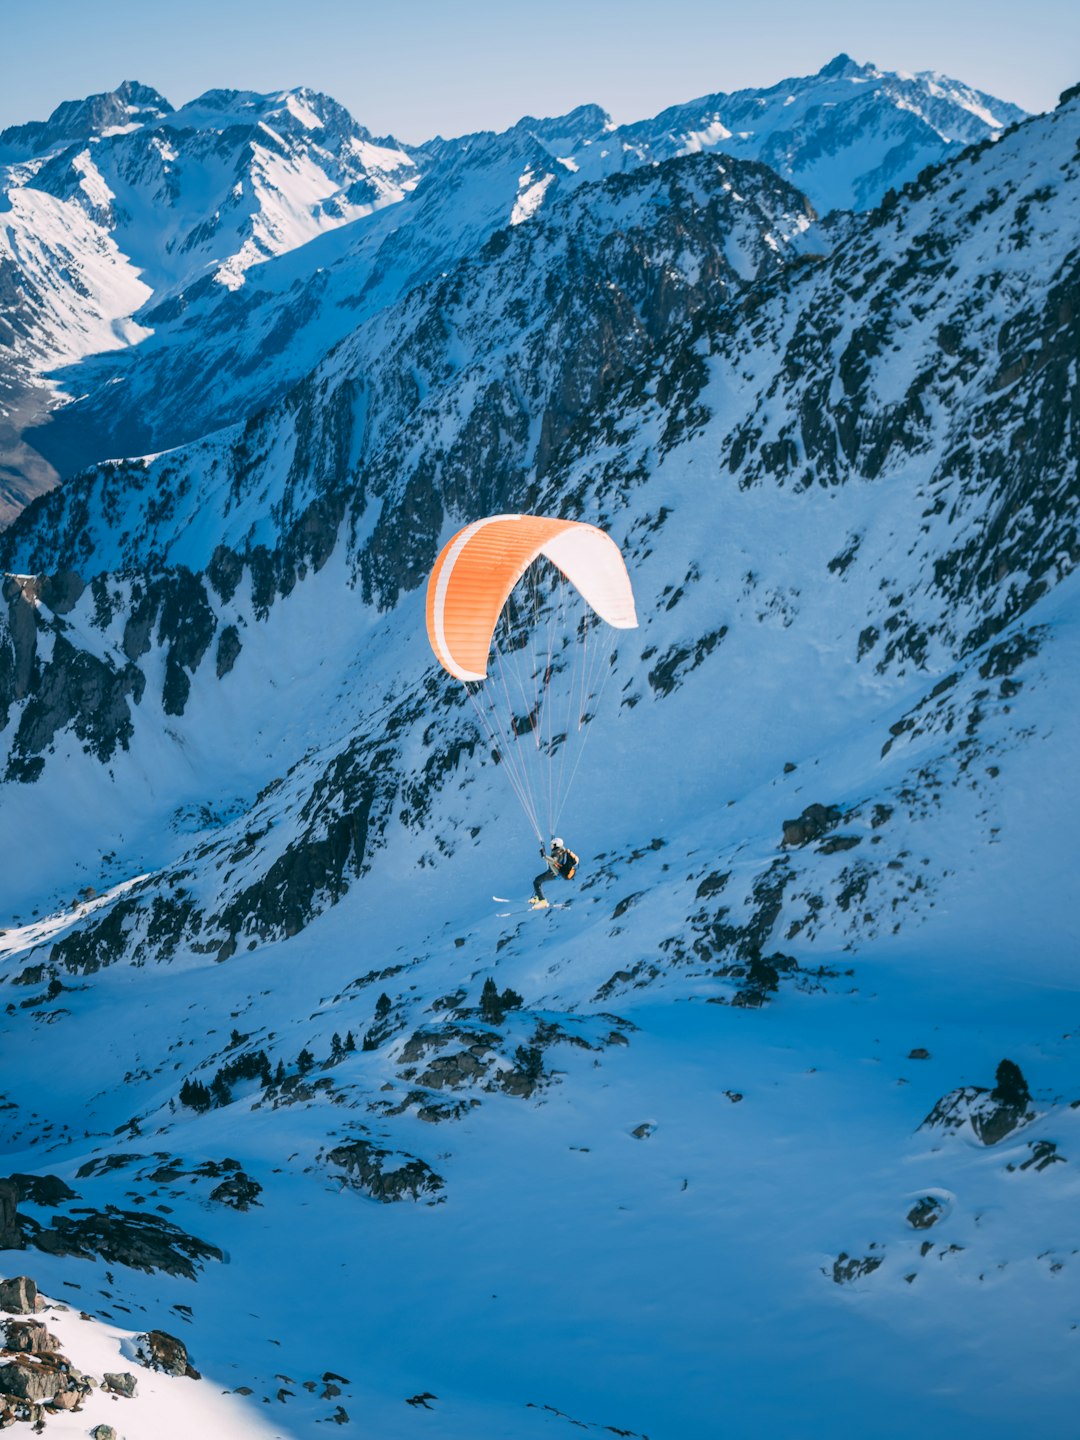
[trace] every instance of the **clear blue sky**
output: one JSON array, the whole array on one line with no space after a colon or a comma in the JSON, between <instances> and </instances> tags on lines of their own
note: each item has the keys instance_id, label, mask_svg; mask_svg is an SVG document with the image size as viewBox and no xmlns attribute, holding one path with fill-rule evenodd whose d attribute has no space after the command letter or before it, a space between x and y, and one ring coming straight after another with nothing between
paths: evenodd
<instances>
[{"instance_id":1,"label":"clear blue sky","mask_svg":"<svg viewBox=\"0 0 1080 1440\"><path fill-rule=\"evenodd\" d=\"M524 114L554 115L594 100L621 122L650 115L673 103L713 91L771 84L787 76L811 73L841 51L891 70L939 70L1034 111L1053 107L1060 90L1080 81L1080 0L900 0L889 6L859 0L599 0L373 0L52 0L40 5L0 0L0 127L46 116L60 101L115 87L124 78L151 84L177 106L212 86L268 91L304 84L333 94L368 128L412 141L510 125Z\"/></svg>"}]
</instances>

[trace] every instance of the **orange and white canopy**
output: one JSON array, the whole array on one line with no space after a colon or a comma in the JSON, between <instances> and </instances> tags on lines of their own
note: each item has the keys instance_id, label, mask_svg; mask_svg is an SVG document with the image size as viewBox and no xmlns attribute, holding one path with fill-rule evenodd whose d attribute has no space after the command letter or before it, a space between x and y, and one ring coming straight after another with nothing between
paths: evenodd
<instances>
[{"instance_id":1,"label":"orange and white canopy","mask_svg":"<svg viewBox=\"0 0 1080 1440\"><path fill-rule=\"evenodd\" d=\"M433 651L445 670L462 681L484 680L494 629L509 595L530 565L542 556L555 564L605 622L620 630L638 626L632 589L620 549L606 533L591 524L533 515L497 515L474 522L457 533L441 551L429 579L427 593L427 631Z\"/></svg>"}]
</instances>

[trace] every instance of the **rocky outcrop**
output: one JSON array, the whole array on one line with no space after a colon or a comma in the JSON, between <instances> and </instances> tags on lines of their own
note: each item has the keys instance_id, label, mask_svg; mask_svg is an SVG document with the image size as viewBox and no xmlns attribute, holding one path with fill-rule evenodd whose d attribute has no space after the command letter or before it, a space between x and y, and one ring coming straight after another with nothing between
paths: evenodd
<instances>
[{"instance_id":1,"label":"rocky outcrop","mask_svg":"<svg viewBox=\"0 0 1080 1440\"><path fill-rule=\"evenodd\" d=\"M43 1303L39 1301L37 1287L34 1281L26 1276L19 1276L0 1281L0 1312L19 1315L32 1314L43 1307Z\"/></svg>"},{"instance_id":2,"label":"rocky outcrop","mask_svg":"<svg viewBox=\"0 0 1080 1440\"><path fill-rule=\"evenodd\" d=\"M941 1201L933 1196L923 1196L913 1205L906 1216L907 1222L913 1229L928 1229L934 1226L941 1218L944 1212L944 1207Z\"/></svg>"},{"instance_id":3,"label":"rocky outcrop","mask_svg":"<svg viewBox=\"0 0 1080 1440\"><path fill-rule=\"evenodd\" d=\"M13 1180L0 1180L0 1250L25 1248L25 1239L18 1221L17 1210L19 1191Z\"/></svg>"},{"instance_id":4,"label":"rocky outcrop","mask_svg":"<svg viewBox=\"0 0 1080 1440\"><path fill-rule=\"evenodd\" d=\"M54 1175L32 1175L20 1173L14 1173L8 1178L17 1187L19 1201L50 1208L78 1198L77 1194L65 1181Z\"/></svg>"},{"instance_id":5,"label":"rocky outcrop","mask_svg":"<svg viewBox=\"0 0 1080 1440\"><path fill-rule=\"evenodd\" d=\"M56 1216L51 1227L34 1234L33 1244L45 1253L90 1258L98 1256L106 1261L149 1272L162 1271L194 1280L199 1263L207 1259L222 1261L224 1257L218 1248L193 1236L158 1216L136 1212L127 1212L108 1206L105 1210L77 1216Z\"/></svg>"},{"instance_id":6,"label":"rocky outcrop","mask_svg":"<svg viewBox=\"0 0 1080 1440\"><path fill-rule=\"evenodd\" d=\"M883 1264L884 1254L859 1256L852 1256L842 1250L830 1268L821 1272L827 1275L838 1285L849 1284L872 1273Z\"/></svg>"},{"instance_id":7,"label":"rocky outcrop","mask_svg":"<svg viewBox=\"0 0 1080 1440\"><path fill-rule=\"evenodd\" d=\"M201 1379L200 1373L191 1365L185 1345L177 1338L161 1330L152 1330L135 1338L135 1358L145 1367L171 1376Z\"/></svg>"},{"instance_id":8,"label":"rocky outcrop","mask_svg":"<svg viewBox=\"0 0 1080 1440\"><path fill-rule=\"evenodd\" d=\"M0 1358L0 1393L31 1404L48 1404L57 1409L70 1410L76 1408L92 1388L89 1380L74 1369L64 1356L57 1353L50 1352L39 1354L22 1354Z\"/></svg>"},{"instance_id":9,"label":"rocky outcrop","mask_svg":"<svg viewBox=\"0 0 1080 1440\"><path fill-rule=\"evenodd\" d=\"M354 1187L385 1204L410 1198L415 1201L435 1196L444 1188L444 1180L423 1161L413 1157L406 1158L404 1163L390 1169L387 1163L392 1157L391 1152L361 1138L336 1147L325 1154L327 1162L345 1171Z\"/></svg>"},{"instance_id":10,"label":"rocky outcrop","mask_svg":"<svg viewBox=\"0 0 1080 1440\"><path fill-rule=\"evenodd\" d=\"M9 1320L5 1322L0 1322L0 1335L5 1349L19 1353L42 1355L57 1351L60 1344L59 1340L47 1330L44 1324L38 1321Z\"/></svg>"},{"instance_id":11,"label":"rocky outcrop","mask_svg":"<svg viewBox=\"0 0 1080 1440\"><path fill-rule=\"evenodd\" d=\"M952 1133L968 1127L982 1144L989 1146L998 1143L1023 1125L1034 1119L1036 1114L1027 1084L1018 1067L1007 1059L998 1064L997 1085L991 1090L975 1086L958 1087L938 1101L919 1128L940 1128Z\"/></svg>"},{"instance_id":12,"label":"rocky outcrop","mask_svg":"<svg viewBox=\"0 0 1080 1440\"><path fill-rule=\"evenodd\" d=\"M842 813L838 806L814 803L804 809L799 818L783 821L783 835L781 844L786 847L797 847L802 846L822 837L837 825L842 818Z\"/></svg>"}]
</instances>

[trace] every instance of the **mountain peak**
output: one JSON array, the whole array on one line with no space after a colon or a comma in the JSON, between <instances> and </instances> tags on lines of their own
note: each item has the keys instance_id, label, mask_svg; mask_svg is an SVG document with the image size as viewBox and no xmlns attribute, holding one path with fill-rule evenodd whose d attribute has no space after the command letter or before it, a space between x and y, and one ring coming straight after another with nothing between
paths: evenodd
<instances>
[{"instance_id":1,"label":"mountain peak","mask_svg":"<svg viewBox=\"0 0 1080 1440\"><path fill-rule=\"evenodd\" d=\"M141 127L145 123L159 120L172 112L173 107L158 91L137 81L126 80L115 90L91 95L80 100L65 101L56 107L46 121L37 121L0 131L0 148L10 158L27 158L44 153L61 145Z\"/></svg>"},{"instance_id":2,"label":"mountain peak","mask_svg":"<svg viewBox=\"0 0 1080 1440\"><path fill-rule=\"evenodd\" d=\"M862 74L875 68L873 64L861 65L842 51L818 71L820 76L839 77Z\"/></svg>"}]
</instances>

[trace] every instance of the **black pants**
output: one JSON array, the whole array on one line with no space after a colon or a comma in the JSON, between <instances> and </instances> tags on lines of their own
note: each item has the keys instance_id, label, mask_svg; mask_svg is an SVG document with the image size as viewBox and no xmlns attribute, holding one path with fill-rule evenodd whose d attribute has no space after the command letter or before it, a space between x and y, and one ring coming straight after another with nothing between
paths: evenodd
<instances>
[{"instance_id":1,"label":"black pants","mask_svg":"<svg viewBox=\"0 0 1080 1440\"><path fill-rule=\"evenodd\" d=\"M548 882L556 878L561 878L555 876L550 869L546 868L544 872L535 877L533 883L534 897L541 900L545 898L543 892L543 885Z\"/></svg>"}]
</instances>

